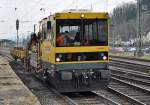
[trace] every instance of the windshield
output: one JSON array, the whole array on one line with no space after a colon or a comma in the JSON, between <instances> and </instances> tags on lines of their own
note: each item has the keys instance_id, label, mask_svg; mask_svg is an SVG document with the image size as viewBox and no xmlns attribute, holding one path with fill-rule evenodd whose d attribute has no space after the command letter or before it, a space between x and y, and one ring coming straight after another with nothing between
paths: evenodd
<instances>
[{"instance_id":1,"label":"windshield","mask_svg":"<svg viewBox=\"0 0 150 105\"><path fill-rule=\"evenodd\" d=\"M108 21L105 19L72 19L64 20L66 19L60 19L62 20L57 20L56 27L56 35L57 33L56 41L56 45L59 47L64 46L62 47L70 46L68 47L79 46L101 46L108 45Z\"/></svg>"}]
</instances>

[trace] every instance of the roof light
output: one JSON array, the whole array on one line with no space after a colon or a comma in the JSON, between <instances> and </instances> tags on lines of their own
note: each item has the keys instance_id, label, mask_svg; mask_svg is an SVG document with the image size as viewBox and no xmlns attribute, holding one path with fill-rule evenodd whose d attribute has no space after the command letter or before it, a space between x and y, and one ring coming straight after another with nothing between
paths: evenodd
<instances>
[{"instance_id":1,"label":"roof light","mask_svg":"<svg viewBox=\"0 0 150 105\"><path fill-rule=\"evenodd\" d=\"M81 14L81 18L84 18L86 16L83 14Z\"/></svg>"}]
</instances>

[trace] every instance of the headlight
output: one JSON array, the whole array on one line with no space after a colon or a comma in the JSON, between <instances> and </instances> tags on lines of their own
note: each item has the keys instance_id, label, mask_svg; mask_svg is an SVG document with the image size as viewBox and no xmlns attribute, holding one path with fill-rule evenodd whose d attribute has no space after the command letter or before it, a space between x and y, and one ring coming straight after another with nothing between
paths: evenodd
<instances>
[{"instance_id":1,"label":"headlight","mask_svg":"<svg viewBox=\"0 0 150 105\"><path fill-rule=\"evenodd\" d=\"M60 62L60 58L56 58L56 61L59 62Z\"/></svg>"},{"instance_id":2,"label":"headlight","mask_svg":"<svg viewBox=\"0 0 150 105\"><path fill-rule=\"evenodd\" d=\"M103 56L103 60L106 60L108 58L105 56Z\"/></svg>"}]
</instances>

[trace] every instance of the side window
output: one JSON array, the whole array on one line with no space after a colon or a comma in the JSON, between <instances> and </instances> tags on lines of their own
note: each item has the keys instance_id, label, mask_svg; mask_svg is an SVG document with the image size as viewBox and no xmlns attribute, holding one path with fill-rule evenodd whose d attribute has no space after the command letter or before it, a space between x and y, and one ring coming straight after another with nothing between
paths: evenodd
<instances>
[{"instance_id":1,"label":"side window","mask_svg":"<svg viewBox=\"0 0 150 105\"><path fill-rule=\"evenodd\" d=\"M47 38L47 24L43 24L42 27L42 38L45 39Z\"/></svg>"},{"instance_id":2,"label":"side window","mask_svg":"<svg viewBox=\"0 0 150 105\"><path fill-rule=\"evenodd\" d=\"M54 46L55 45L54 36L56 31L55 26L56 25L54 21L52 22L53 21L48 21L47 24L47 39L51 44L52 45Z\"/></svg>"},{"instance_id":3,"label":"side window","mask_svg":"<svg viewBox=\"0 0 150 105\"><path fill-rule=\"evenodd\" d=\"M103 41L107 41L108 39L108 27L107 23L108 25L107 20L102 20L104 21L99 21L98 24L98 34L99 40Z\"/></svg>"},{"instance_id":4,"label":"side window","mask_svg":"<svg viewBox=\"0 0 150 105\"><path fill-rule=\"evenodd\" d=\"M54 32L53 27L48 31L49 33L49 39L51 44L53 45L54 36Z\"/></svg>"},{"instance_id":5,"label":"side window","mask_svg":"<svg viewBox=\"0 0 150 105\"><path fill-rule=\"evenodd\" d=\"M97 23L95 22L93 22L93 36L94 40L98 40L97 37Z\"/></svg>"},{"instance_id":6,"label":"side window","mask_svg":"<svg viewBox=\"0 0 150 105\"><path fill-rule=\"evenodd\" d=\"M48 38L47 37L47 35L45 31L44 31L43 35L44 33L44 39Z\"/></svg>"}]
</instances>

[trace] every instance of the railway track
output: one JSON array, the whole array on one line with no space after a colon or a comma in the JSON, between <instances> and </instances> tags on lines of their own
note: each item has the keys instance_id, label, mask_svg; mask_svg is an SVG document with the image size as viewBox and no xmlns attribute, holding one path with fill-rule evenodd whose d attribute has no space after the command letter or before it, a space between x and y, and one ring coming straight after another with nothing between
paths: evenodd
<instances>
[{"instance_id":1,"label":"railway track","mask_svg":"<svg viewBox=\"0 0 150 105\"><path fill-rule=\"evenodd\" d=\"M117 59L127 60L128 62L128 60L133 61L139 62L146 63L150 62L150 60L137 58L129 57L117 56L110 55L110 57L114 59L114 58Z\"/></svg>"},{"instance_id":2,"label":"railway track","mask_svg":"<svg viewBox=\"0 0 150 105\"><path fill-rule=\"evenodd\" d=\"M101 94L102 96L102 94L110 99L114 100L114 101L119 103L121 105L150 105L150 87L145 87L145 84L141 85L137 84L138 83L129 79L128 80L116 77L113 74L112 79L112 81L111 81L109 86L107 90L101 90L96 92L97 94Z\"/></svg>"},{"instance_id":3,"label":"railway track","mask_svg":"<svg viewBox=\"0 0 150 105\"><path fill-rule=\"evenodd\" d=\"M137 86L137 84L133 83L133 81L125 79L119 75L118 77L118 74L111 75L113 76L110 85L107 90L102 90L91 92L81 93L77 93L61 94L54 89L49 86L49 85L41 83L42 82L37 81L37 80L31 73L27 71L19 64L14 61L13 61L9 63L11 64L15 71L22 80L28 87L39 99L42 105L150 105L150 91L147 89ZM147 76L146 78L144 74L142 78L141 76L141 82L144 76L146 80L148 78ZM9 54L5 55L10 58L10 56ZM114 74L115 71L112 70ZM132 71L130 72L133 74L134 74ZM117 70L120 71L124 71L122 70ZM125 74L123 73L122 73L120 74Z\"/></svg>"},{"instance_id":4,"label":"railway track","mask_svg":"<svg viewBox=\"0 0 150 105\"><path fill-rule=\"evenodd\" d=\"M19 69L24 69L21 65L18 64L17 66L16 62L12 62L12 67L16 67L14 68L16 72L22 80L28 87L39 99L42 105L48 105L52 103L56 104L57 105L102 105L100 104L105 105L118 105L118 103L113 101L113 100L107 98L100 95L98 95L94 93L92 95L88 93L86 93L86 96L84 95L81 93L77 93L71 96L72 95L68 94L70 95L62 94L58 92L53 88L52 88L48 85L47 84L39 83L33 76L30 72L28 72L25 70L23 71ZM81 97L81 94L83 95ZM19 68L17 67L19 66ZM31 82L33 83L30 83Z\"/></svg>"},{"instance_id":5,"label":"railway track","mask_svg":"<svg viewBox=\"0 0 150 105\"><path fill-rule=\"evenodd\" d=\"M118 105L120 104L116 102L100 94L98 94L95 92L84 92L80 93L70 93L66 95L73 100L79 105Z\"/></svg>"},{"instance_id":6,"label":"railway track","mask_svg":"<svg viewBox=\"0 0 150 105\"><path fill-rule=\"evenodd\" d=\"M10 64L13 69L20 78L24 83L38 98L42 105L68 105L66 104L71 105L75 105L72 101L60 94L56 91L54 91L54 89L49 87L48 85L43 83L36 78L29 72L25 70L22 66L18 64L14 61L10 62Z\"/></svg>"},{"instance_id":7,"label":"railway track","mask_svg":"<svg viewBox=\"0 0 150 105\"><path fill-rule=\"evenodd\" d=\"M112 58L112 62L110 62L110 65L113 66L117 67L124 68L136 71L146 73L150 73L150 61L140 60L136 61L136 58L134 61L134 59L130 59L129 57L129 59L120 57L121 58L118 57L116 58Z\"/></svg>"},{"instance_id":8,"label":"railway track","mask_svg":"<svg viewBox=\"0 0 150 105\"><path fill-rule=\"evenodd\" d=\"M112 76L119 79L124 80L137 85L143 87L147 89L150 89L150 77L148 72L150 71L150 67L145 64L141 64L137 63L136 64L130 61L126 61L126 58L125 61L121 60L122 61L118 60L114 59L116 60L113 60L112 64L110 64L111 66L110 65L111 74Z\"/></svg>"},{"instance_id":9,"label":"railway track","mask_svg":"<svg viewBox=\"0 0 150 105\"><path fill-rule=\"evenodd\" d=\"M136 85L129 82L125 81L112 77L112 81L109 87L109 89L110 89L119 93L122 94L127 97L131 100L133 101L133 100L137 103L143 105L150 105L150 90L146 89L145 89L142 87Z\"/></svg>"},{"instance_id":10,"label":"railway track","mask_svg":"<svg viewBox=\"0 0 150 105\"><path fill-rule=\"evenodd\" d=\"M112 77L119 78L117 79L123 80L136 85L148 90L150 90L150 82L147 82L143 80L132 78L129 79L128 77L122 76L116 74L112 74Z\"/></svg>"},{"instance_id":11,"label":"railway track","mask_svg":"<svg viewBox=\"0 0 150 105\"><path fill-rule=\"evenodd\" d=\"M115 60L114 59L111 63L110 61L110 65L113 66L117 67L124 68L136 71L139 71L145 73L149 73L150 71L150 66L140 64L136 64L131 62L127 62Z\"/></svg>"},{"instance_id":12,"label":"railway track","mask_svg":"<svg viewBox=\"0 0 150 105\"><path fill-rule=\"evenodd\" d=\"M134 83L138 85L140 85L146 88L149 88L150 90L150 76L136 73L134 73L124 70L123 72L122 69L118 68L114 67L116 68L111 68L111 72L112 72L111 76L112 76L119 79L129 81L129 82Z\"/></svg>"},{"instance_id":13,"label":"railway track","mask_svg":"<svg viewBox=\"0 0 150 105\"><path fill-rule=\"evenodd\" d=\"M10 63L10 65L15 72L18 76L29 89L33 93L36 95L39 100L41 104L42 105L75 105L72 101L60 94L52 88L50 88L47 84L43 84L41 81L37 81L37 79L29 72L25 70L23 66L22 66L18 63L12 60L11 55L10 57L9 53L4 53L5 52L1 53L1 54L9 59Z\"/></svg>"},{"instance_id":14,"label":"railway track","mask_svg":"<svg viewBox=\"0 0 150 105\"><path fill-rule=\"evenodd\" d=\"M6 57L10 60L10 65L15 72L23 82L29 89L30 90L37 96L41 104L42 105L78 105L68 97L63 95L58 92L53 88L48 85L49 84L45 84L40 80L38 79L29 72L19 63L13 60L9 53L1 52L2 55Z\"/></svg>"},{"instance_id":15,"label":"railway track","mask_svg":"<svg viewBox=\"0 0 150 105\"><path fill-rule=\"evenodd\" d=\"M113 100L119 103L118 105L143 105L143 103L141 103L141 102L137 100L132 97L130 97L127 95L125 95L125 94L118 91L110 87L109 86L107 90L100 90L95 92L98 94L99 94L103 95L108 98Z\"/></svg>"},{"instance_id":16,"label":"railway track","mask_svg":"<svg viewBox=\"0 0 150 105\"><path fill-rule=\"evenodd\" d=\"M109 99L106 97L99 95L95 94L97 93L88 92L82 93L66 94L62 94L58 92L53 88L46 84L44 84L40 79L40 83L38 80L37 82L37 76L36 79L34 75L29 72L25 70L25 69L20 63L13 61L11 61L10 64L13 69L20 78L29 89L37 96L40 101L42 105L119 105L118 103L113 101L114 100ZM12 59L9 53L4 53L2 54L6 56L10 59Z\"/></svg>"},{"instance_id":17,"label":"railway track","mask_svg":"<svg viewBox=\"0 0 150 105\"><path fill-rule=\"evenodd\" d=\"M150 66L147 64L150 62L146 61L134 61L133 59L131 60L120 58L122 59L116 58L115 59L114 58L110 64L111 65L110 67L112 79L112 81L109 88L112 92L118 92L119 94L123 94L123 95L128 97L138 102L142 105L150 105L150 78L149 74L150 70ZM116 86L118 87L115 87Z\"/></svg>"}]
</instances>

